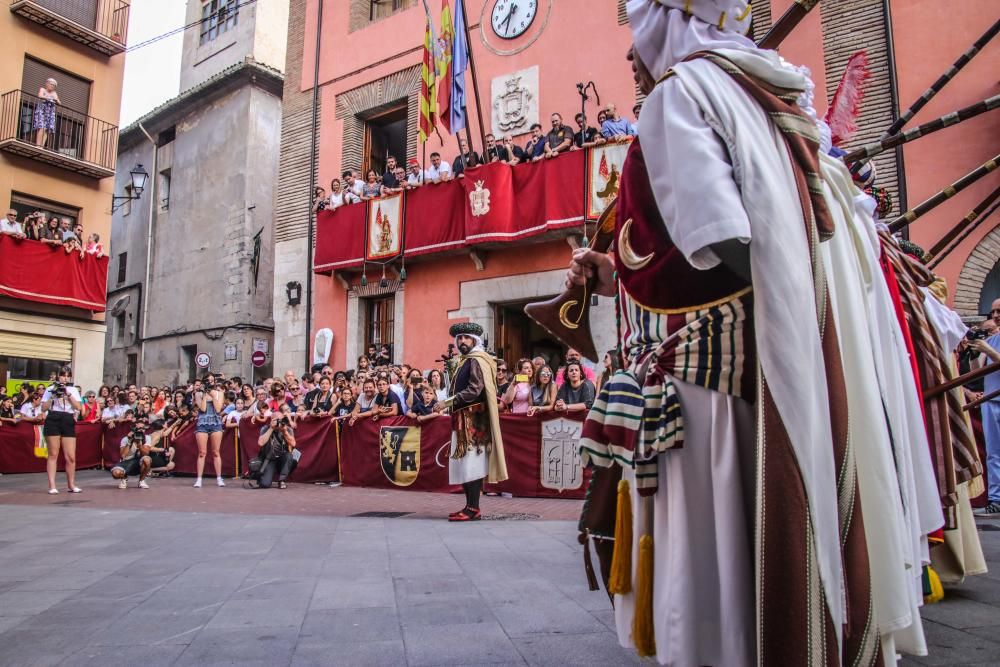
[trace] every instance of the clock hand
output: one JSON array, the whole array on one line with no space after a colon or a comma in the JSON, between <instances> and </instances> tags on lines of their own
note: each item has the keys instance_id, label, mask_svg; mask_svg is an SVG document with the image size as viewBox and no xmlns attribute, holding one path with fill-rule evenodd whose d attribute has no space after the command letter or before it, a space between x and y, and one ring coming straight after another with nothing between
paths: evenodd
<instances>
[{"instance_id":1,"label":"clock hand","mask_svg":"<svg viewBox=\"0 0 1000 667\"><path fill-rule=\"evenodd\" d=\"M513 15L517 8L517 4L512 4L507 16L502 25L508 26L511 19ZM505 27L504 32L505 36L507 33L507 27Z\"/></svg>"}]
</instances>

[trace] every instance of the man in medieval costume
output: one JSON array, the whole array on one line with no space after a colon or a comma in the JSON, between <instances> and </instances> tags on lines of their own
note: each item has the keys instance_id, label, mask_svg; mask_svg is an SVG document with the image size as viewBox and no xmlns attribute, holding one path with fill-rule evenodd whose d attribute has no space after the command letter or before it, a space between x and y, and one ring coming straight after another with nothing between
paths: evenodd
<instances>
[{"instance_id":1,"label":"man in medieval costume","mask_svg":"<svg viewBox=\"0 0 1000 667\"><path fill-rule=\"evenodd\" d=\"M609 590L614 596L619 641L670 665L873 665L880 661L880 633L874 616L867 546L847 414L848 399L836 308L819 244L834 235L833 196L823 180L816 119L807 102L812 85L806 75L745 37L751 18L747 0L629 0L627 7L635 44L629 55L638 85L646 95L640 129L623 166L617 203L614 257L587 249L576 250L567 281L573 286L594 278L597 293L616 297L623 369L605 384L584 427L581 444L585 461L622 467Z\"/></svg>"},{"instance_id":2,"label":"man in medieval costume","mask_svg":"<svg viewBox=\"0 0 1000 667\"><path fill-rule=\"evenodd\" d=\"M475 521L481 519L480 500L484 478L490 483L498 483L508 479L498 416L496 360L483 348L483 328L475 323L461 323L451 326L449 331L460 354L457 367L452 373L450 396L436 405L434 410L450 409L452 417L452 435L449 465L449 483L462 485L466 497L466 506L461 510L449 515L449 521Z\"/></svg>"}]
</instances>

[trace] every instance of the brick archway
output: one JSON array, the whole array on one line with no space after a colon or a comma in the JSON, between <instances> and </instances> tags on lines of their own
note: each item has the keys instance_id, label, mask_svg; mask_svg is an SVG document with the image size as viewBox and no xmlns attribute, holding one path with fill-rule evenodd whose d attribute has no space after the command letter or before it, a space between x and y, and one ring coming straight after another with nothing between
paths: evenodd
<instances>
[{"instance_id":1,"label":"brick archway","mask_svg":"<svg viewBox=\"0 0 1000 667\"><path fill-rule=\"evenodd\" d=\"M978 318L982 315L979 311L980 300L986 277L1000 259L1000 224L998 224L978 243L976 247L966 260L959 275L955 295L955 310L964 318Z\"/></svg>"}]
</instances>

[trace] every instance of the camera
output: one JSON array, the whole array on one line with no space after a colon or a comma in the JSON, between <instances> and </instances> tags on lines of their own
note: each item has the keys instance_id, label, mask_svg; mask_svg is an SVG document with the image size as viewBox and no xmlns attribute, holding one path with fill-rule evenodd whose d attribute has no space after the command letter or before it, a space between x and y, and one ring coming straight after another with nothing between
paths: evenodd
<instances>
[{"instance_id":1,"label":"camera","mask_svg":"<svg viewBox=\"0 0 1000 667\"><path fill-rule=\"evenodd\" d=\"M288 417L283 417L278 420L277 425L286 427L290 425L290 421Z\"/></svg>"},{"instance_id":2,"label":"camera","mask_svg":"<svg viewBox=\"0 0 1000 667\"><path fill-rule=\"evenodd\" d=\"M66 386L62 383L56 382L50 386L51 395L57 398L62 398L66 396L67 392Z\"/></svg>"},{"instance_id":3,"label":"camera","mask_svg":"<svg viewBox=\"0 0 1000 667\"><path fill-rule=\"evenodd\" d=\"M318 414L321 412L320 408L313 408L312 411L313 414ZM286 420L287 422L287 419Z\"/></svg>"},{"instance_id":4,"label":"camera","mask_svg":"<svg viewBox=\"0 0 1000 667\"><path fill-rule=\"evenodd\" d=\"M980 340L984 340L990 337L990 331L982 329L978 327L972 327L967 331L966 335L966 339L970 341Z\"/></svg>"}]
</instances>

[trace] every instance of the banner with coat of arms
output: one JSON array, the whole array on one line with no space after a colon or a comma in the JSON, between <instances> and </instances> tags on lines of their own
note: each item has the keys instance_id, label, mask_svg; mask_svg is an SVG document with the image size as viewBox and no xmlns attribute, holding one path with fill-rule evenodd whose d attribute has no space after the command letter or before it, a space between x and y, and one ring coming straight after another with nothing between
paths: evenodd
<instances>
[{"instance_id":1,"label":"banner with coat of arms","mask_svg":"<svg viewBox=\"0 0 1000 667\"><path fill-rule=\"evenodd\" d=\"M388 480L395 485L403 487L410 486L418 477L420 466L421 430L420 426L382 426L379 433L381 467Z\"/></svg>"},{"instance_id":2,"label":"banner with coat of arms","mask_svg":"<svg viewBox=\"0 0 1000 667\"><path fill-rule=\"evenodd\" d=\"M403 247L403 226L405 199L401 193L387 197L368 201L366 232L366 261L383 261L401 254Z\"/></svg>"},{"instance_id":3,"label":"banner with coat of arms","mask_svg":"<svg viewBox=\"0 0 1000 667\"><path fill-rule=\"evenodd\" d=\"M541 423L542 434L541 441L542 449L540 459L540 482L543 487L560 491L581 489L583 481L583 467L579 449L579 438L582 431L582 423L564 418L559 418Z\"/></svg>"},{"instance_id":4,"label":"banner with coat of arms","mask_svg":"<svg viewBox=\"0 0 1000 667\"><path fill-rule=\"evenodd\" d=\"M591 221L596 221L612 201L617 197L622 169L631 141L604 144L594 147L587 151L586 190L586 220Z\"/></svg>"}]
</instances>

